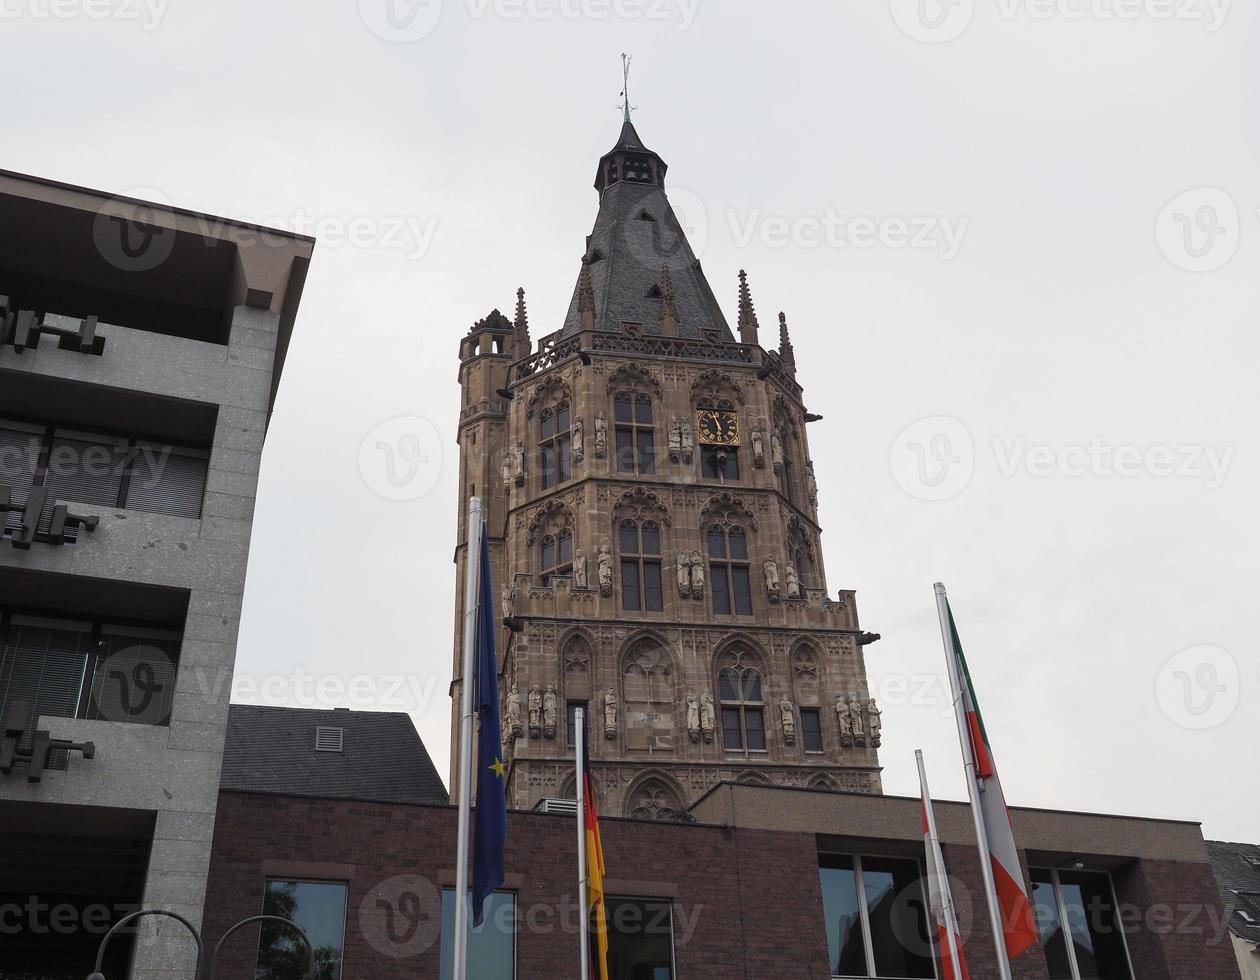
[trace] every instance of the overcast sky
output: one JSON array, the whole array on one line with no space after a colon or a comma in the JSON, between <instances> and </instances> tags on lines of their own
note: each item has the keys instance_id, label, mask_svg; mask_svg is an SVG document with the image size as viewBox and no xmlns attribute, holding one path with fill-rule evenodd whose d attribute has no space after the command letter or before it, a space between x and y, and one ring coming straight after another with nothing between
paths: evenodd
<instances>
[{"instance_id":1,"label":"overcast sky","mask_svg":"<svg viewBox=\"0 0 1260 980\"><path fill-rule=\"evenodd\" d=\"M761 3L711 0L371 0L353 1L1 0L5 123L1 167L316 234L319 240L265 455L239 656L237 700L410 709L440 770L447 770L456 489L457 343L470 324L526 286L534 338L560 327L597 202L590 182L619 128L620 51L635 54L631 93L639 134L670 163L669 191L733 323L737 269L746 266L764 325L788 312L809 409L826 417L811 428L830 588L856 588L864 627L885 637L867 650L872 686L884 705L885 790L916 794L913 748L924 747L937 795L962 797L956 736L941 695L944 669L931 583L946 582L1012 803L1204 820L1207 836L1256 841L1260 790L1254 776L1260 682L1256 441L1260 152L1255 113L1260 10L1224 0L938 0Z\"/></svg>"}]
</instances>

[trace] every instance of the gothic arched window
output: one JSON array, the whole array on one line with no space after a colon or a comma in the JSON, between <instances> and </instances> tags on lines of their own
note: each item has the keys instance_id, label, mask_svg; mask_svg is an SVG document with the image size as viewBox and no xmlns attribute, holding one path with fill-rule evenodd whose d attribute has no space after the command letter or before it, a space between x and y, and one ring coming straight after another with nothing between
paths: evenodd
<instances>
[{"instance_id":1,"label":"gothic arched window","mask_svg":"<svg viewBox=\"0 0 1260 980\"><path fill-rule=\"evenodd\" d=\"M569 576L573 570L573 533L571 528L566 527L553 534L545 534L540 541L540 577L543 587L550 587L556 577Z\"/></svg>"},{"instance_id":2,"label":"gothic arched window","mask_svg":"<svg viewBox=\"0 0 1260 980\"><path fill-rule=\"evenodd\" d=\"M628 519L620 523L618 539L621 569L622 608L628 610L663 611L663 602L661 554L661 532L658 523L650 520L639 522Z\"/></svg>"},{"instance_id":3,"label":"gothic arched window","mask_svg":"<svg viewBox=\"0 0 1260 980\"><path fill-rule=\"evenodd\" d=\"M539 447L541 480L543 489L568 481L572 476L571 433L571 411L568 401L562 401L557 404L543 409L539 418Z\"/></svg>"},{"instance_id":4,"label":"gothic arched window","mask_svg":"<svg viewBox=\"0 0 1260 980\"><path fill-rule=\"evenodd\" d=\"M634 819L655 820L678 820L685 811L677 792L659 778L650 778L645 780L632 790L626 808L627 816Z\"/></svg>"},{"instance_id":5,"label":"gothic arched window","mask_svg":"<svg viewBox=\"0 0 1260 980\"><path fill-rule=\"evenodd\" d=\"M765 704L762 685L762 676L757 662L742 648L736 647L722 659L718 675L718 685L723 746L728 751L764 751L766 747L764 716Z\"/></svg>"},{"instance_id":6,"label":"gothic arched window","mask_svg":"<svg viewBox=\"0 0 1260 980\"><path fill-rule=\"evenodd\" d=\"M649 395L630 391L621 391L615 395L613 402L617 468L620 473L654 474L654 428L652 400Z\"/></svg>"},{"instance_id":7,"label":"gothic arched window","mask_svg":"<svg viewBox=\"0 0 1260 980\"><path fill-rule=\"evenodd\" d=\"M742 527L725 518L719 522L710 525L706 534L706 542L709 559L713 612L719 614L752 615L751 581L747 535Z\"/></svg>"},{"instance_id":8,"label":"gothic arched window","mask_svg":"<svg viewBox=\"0 0 1260 980\"><path fill-rule=\"evenodd\" d=\"M625 745L627 749L651 752L672 751L674 731L674 695L669 660L666 652L654 638L643 638L633 645L623 659L622 670Z\"/></svg>"}]
</instances>

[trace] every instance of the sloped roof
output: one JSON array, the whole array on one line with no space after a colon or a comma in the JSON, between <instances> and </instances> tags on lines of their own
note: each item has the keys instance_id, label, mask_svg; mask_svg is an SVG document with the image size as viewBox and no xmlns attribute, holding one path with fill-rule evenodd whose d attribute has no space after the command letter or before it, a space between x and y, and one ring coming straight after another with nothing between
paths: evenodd
<instances>
[{"instance_id":1,"label":"sloped roof","mask_svg":"<svg viewBox=\"0 0 1260 980\"><path fill-rule=\"evenodd\" d=\"M1231 932L1247 942L1260 944L1260 862L1260 845L1253 844L1206 841L1207 847ZM1254 920L1255 924L1249 924L1238 914L1239 910L1244 911Z\"/></svg>"},{"instance_id":2,"label":"sloped roof","mask_svg":"<svg viewBox=\"0 0 1260 980\"><path fill-rule=\"evenodd\" d=\"M448 803L449 796L412 722L406 713L311 709L233 704L230 708L220 787L229 790L412 804ZM316 728L342 728L342 752L316 751Z\"/></svg>"}]
</instances>

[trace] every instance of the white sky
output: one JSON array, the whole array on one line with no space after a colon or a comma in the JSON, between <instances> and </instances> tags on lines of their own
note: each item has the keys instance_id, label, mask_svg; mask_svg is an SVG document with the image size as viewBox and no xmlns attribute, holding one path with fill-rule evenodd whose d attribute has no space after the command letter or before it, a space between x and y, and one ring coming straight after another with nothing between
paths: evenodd
<instances>
[{"instance_id":1,"label":"white sky","mask_svg":"<svg viewBox=\"0 0 1260 980\"><path fill-rule=\"evenodd\" d=\"M857 588L864 626L885 636L868 651L872 682L885 706L885 789L915 794L913 748L924 746L937 795L960 798L956 737L939 695L943 665L930 586L947 582L1012 803L1204 820L1207 836L1257 840L1256 711L1260 689L1255 375L1260 241L1260 152L1255 111L1260 10L1218 0L1002 0L944 8L925 0L928 23L915 19L916 0L758 3L741 0L433 0L394 19L427 37L391 44L384 2L148 0L0 0L6 127L0 166L320 235L265 459L238 665L239 700L410 708L439 769L446 771L452 624L457 340L473 321L526 285L535 338L560 326L595 210L594 165L618 133L619 52L634 52L633 98L640 135L671 164L669 188L732 322L737 269L747 267L764 326L788 311L809 409L827 417L811 428L831 589ZM379 440L426 456L401 502L386 500ZM959 233L958 249L905 247L898 220ZM859 220L845 237L815 233L827 217L873 220L874 245ZM1102 448L1158 450L1144 457L1072 454L1095 439ZM424 420L373 432L399 415Z\"/></svg>"}]
</instances>

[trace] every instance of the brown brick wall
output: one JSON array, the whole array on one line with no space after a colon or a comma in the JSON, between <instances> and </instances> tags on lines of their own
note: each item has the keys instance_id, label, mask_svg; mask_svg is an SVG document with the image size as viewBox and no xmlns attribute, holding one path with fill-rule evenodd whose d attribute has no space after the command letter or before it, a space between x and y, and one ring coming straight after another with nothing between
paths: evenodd
<instances>
[{"instance_id":1,"label":"brown brick wall","mask_svg":"<svg viewBox=\"0 0 1260 980\"><path fill-rule=\"evenodd\" d=\"M261 911L264 879L269 875L349 880L344 980L436 980L439 973L440 886L453 884L456 814L451 808L390 805L222 792L220 797L205 918L207 943L212 947L228 924ZM677 980L750 980L827 977L827 950L814 834L607 819L603 822L609 894L667 898L673 901ZM1236 969L1228 940L1216 941L1220 909L1209 865L1187 862L1130 860L1113 872L1118 901L1144 912L1127 932L1136 980L1235 980ZM514 812L509 815L508 886L518 892L517 976L524 980L577 976L575 825L570 817ZM972 980L997 980L975 848L945 844L945 861L953 879ZM219 977L252 978L257 946L256 928L233 936L223 957ZM1013 963L1015 980L1048 980L1044 960L1035 948ZM399 915L400 897L408 891L417 897L419 915ZM867 853L888 853L889 842L871 841ZM1153 908L1170 910L1164 918L1144 914Z\"/></svg>"}]
</instances>

